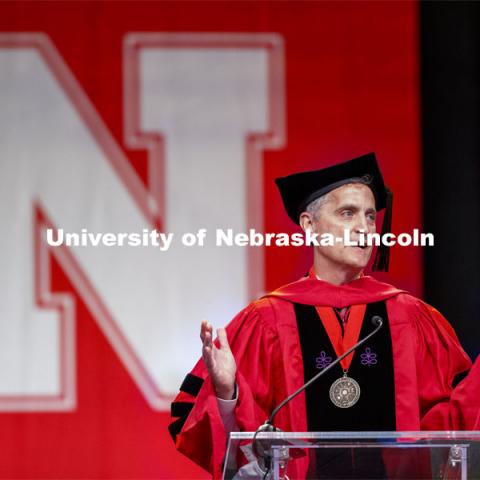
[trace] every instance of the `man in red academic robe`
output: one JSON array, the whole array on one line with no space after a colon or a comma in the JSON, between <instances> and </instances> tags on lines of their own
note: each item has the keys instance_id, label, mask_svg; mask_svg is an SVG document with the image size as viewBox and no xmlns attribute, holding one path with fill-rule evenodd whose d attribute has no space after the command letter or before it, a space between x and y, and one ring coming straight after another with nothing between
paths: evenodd
<instances>
[{"instance_id":1,"label":"man in red academic robe","mask_svg":"<svg viewBox=\"0 0 480 480\"><path fill-rule=\"evenodd\" d=\"M480 360L472 366L451 327L438 311L411 295L363 274L372 253L372 246L351 246L336 241L333 245L315 246L313 266L308 276L282 287L247 306L225 328L217 330L218 338L214 343L212 326L204 321L201 326L202 358L185 379L173 404L170 431L180 451L213 474L214 478L221 478L229 431L255 431L267 419L273 408L373 329L370 319L379 315L385 323L379 333L288 404L277 415L275 425L285 431L311 431L472 430L480 428ZM375 233L377 212L386 207L382 234L390 230L391 194L384 184L374 154L367 155L319 171L296 174L276 180L285 206L291 219L307 231L321 235L327 233L341 239L347 230L352 241L359 240L361 233ZM290 478L304 477L308 468L308 458L299 458L289 466ZM385 271L388 267L388 250L379 246L374 266ZM348 397L333 388L346 377L354 386Z\"/></svg>"}]
</instances>

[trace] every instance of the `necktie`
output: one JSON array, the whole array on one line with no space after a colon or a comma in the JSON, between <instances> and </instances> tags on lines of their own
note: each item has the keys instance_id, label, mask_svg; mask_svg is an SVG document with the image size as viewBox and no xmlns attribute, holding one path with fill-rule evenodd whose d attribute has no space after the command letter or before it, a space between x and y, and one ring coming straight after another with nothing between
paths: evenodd
<instances>
[{"instance_id":1,"label":"necktie","mask_svg":"<svg viewBox=\"0 0 480 480\"><path fill-rule=\"evenodd\" d=\"M343 333L345 330L345 328L347 324L350 311L350 307L348 306L349 307L339 308L335 308L335 311L341 323Z\"/></svg>"}]
</instances>

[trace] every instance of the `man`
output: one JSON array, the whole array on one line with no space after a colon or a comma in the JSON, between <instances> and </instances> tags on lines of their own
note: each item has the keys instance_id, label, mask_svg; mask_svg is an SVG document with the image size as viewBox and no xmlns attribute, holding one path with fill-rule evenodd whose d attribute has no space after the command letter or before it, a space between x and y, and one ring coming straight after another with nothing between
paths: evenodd
<instances>
[{"instance_id":1,"label":"man","mask_svg":"<svg viewBox=\"0 0 480 480\"><path fill-rule=\"evenodd\" d=\"M309 276L280 288L248 306L234 318L226 328L217 330L218 341L213 343L213 328L206 320L201 324L202 358L184 381L172 407L171 433L178 449L220 479L229 431L254 431L264 422L275 406L373 329L370 319L379 315L383 320L383 328L374 337L285 406L277 415L274 424L285 431L359 431L480 429L480 360L472 367L452 328L439 312L413 296L363 274L372 253L372 246L350 246L340 242L331 245L314 247L314 261ZM363 233L375 233L377 211L386 208L382 233L390 230L392 196L385 186L373 153L318 171L300 173L276 180L288 215L305 231L342 238L346 230L354 242ZM289 473L294 478L305 476L309 462L304 458L291 463ZM388 250L379 246L373 268L386 270L388 266Z\"/></svg>"}]
</instances>

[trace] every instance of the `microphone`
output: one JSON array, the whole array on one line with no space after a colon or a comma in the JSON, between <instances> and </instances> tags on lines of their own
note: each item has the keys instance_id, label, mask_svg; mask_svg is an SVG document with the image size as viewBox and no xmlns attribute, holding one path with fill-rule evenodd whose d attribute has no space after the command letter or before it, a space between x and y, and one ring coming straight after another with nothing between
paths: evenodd
<instances>
[{"instance_id":1,"label":"microphone","mask_svg":"<svg viewBox=\"0 0 480 480\"><path fill-rule=\"evenodd\" d=\"M258 460L264 464L267 470L266 475L270 469L271 459L270 447L262 444L261 441L256 439L257 435L264 432L274 432L281 431L274 426L273 421L278 412L288 403L309 386L318 380L323 375L356 349L367 341L379 331L383 325L383 320L380 316L376 315L371 318L372 323L376 328L366 336L345 352L334 361L309 380L305 384L275 407L269 417L264 424L259 427L255 433L253 440L252 449Z\"/></svg>"}]
</instances>

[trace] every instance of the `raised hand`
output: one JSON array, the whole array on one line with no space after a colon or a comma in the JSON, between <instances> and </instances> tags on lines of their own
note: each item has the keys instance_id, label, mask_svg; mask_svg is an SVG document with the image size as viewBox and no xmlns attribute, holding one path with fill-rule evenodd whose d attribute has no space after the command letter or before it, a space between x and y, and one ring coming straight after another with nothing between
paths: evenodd
<instances>
[{"instance_id":1,"label":"raised hand","mask_svg":"<svg viewBox=\"0 0 480 480\"><path fill-rule=\"evenodd\" d=\"M233 398L235 386L236 363L229 345L225 329L221 328L217 329L217 334L220 346L218 349L213 342L213 327L205 319L201 325L200 337L203 343L202 352L202 357L206 366L216 392L217 397L228 400Z\"/></svg>"}]
</instances>

